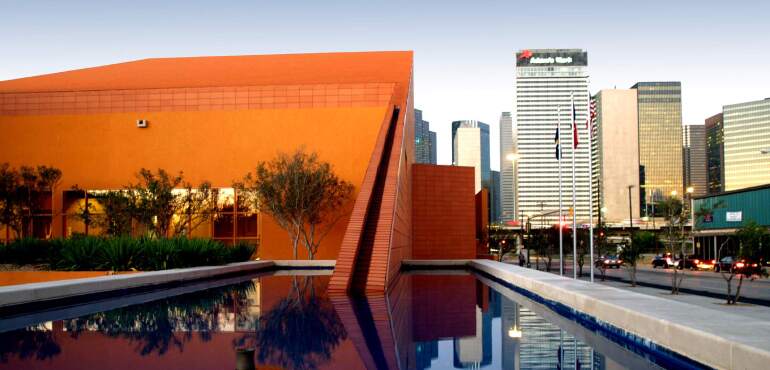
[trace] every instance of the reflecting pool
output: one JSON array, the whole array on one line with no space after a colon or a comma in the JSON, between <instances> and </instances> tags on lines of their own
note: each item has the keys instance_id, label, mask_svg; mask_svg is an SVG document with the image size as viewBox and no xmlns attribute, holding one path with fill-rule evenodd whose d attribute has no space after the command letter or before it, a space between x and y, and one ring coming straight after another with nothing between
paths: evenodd
<instances>
[{"instance_id":1,"label":"reflecting pool","mask_svg":"<svg viewBox=\"0 0 770 370\"><path fill-rule=\"evenodd\" d=\"M387 295L362 298L326 295L329 271L311 271L245 276L110 299L82 305L0 319L0 369L253 369L257 368L322 369L572 369L677 368L698 366L637 348L630 341L612 341L597 328L589 329L571 318L559 315L545 306L487 277L460 271L404 273Z\"/></svg>"}]
</instances>

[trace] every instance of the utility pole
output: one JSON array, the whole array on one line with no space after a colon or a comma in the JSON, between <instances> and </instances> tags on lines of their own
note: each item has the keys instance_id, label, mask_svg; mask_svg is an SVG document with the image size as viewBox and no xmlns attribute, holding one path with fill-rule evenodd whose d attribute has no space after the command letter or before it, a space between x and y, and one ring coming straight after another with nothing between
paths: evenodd
<instances>
[{"instance_id":1,"label":"utility pole","mask_svg":"<svg viewBox=\"0 0 770 370\"><path fill-rule=\"evenodd\" d=\"M629 215L630 231L632 231L633 227L632 208L632 200L631 191L634 186L632 185L628 185L628 197L629 211Z\"/></svg>"}]
</instances>

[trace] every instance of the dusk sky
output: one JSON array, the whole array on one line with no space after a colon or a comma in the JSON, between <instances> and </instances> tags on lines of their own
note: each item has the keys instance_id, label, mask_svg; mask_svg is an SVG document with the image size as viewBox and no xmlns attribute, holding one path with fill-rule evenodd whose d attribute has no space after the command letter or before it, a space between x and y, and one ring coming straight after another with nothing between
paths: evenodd
<instances>
[{"instance_id":1,"label":"dusk sky","mask_svg":"<svg viewBox=\"0 0 770 370\"><path fill-rule=\"evenodd\" d=\"M450 121L473 118L492 125L492 168L498 169L498 122L501 111L512 111L515 50L531 48L583 48L588 50L591 92L613 87L627 88L639 81L682 81L683 90L683 119L686 124L702 124L705 118L721 111L721 105L770 97L770 2L760 1L538 1L275 1L181 1L177 2L139 1L0 1L0 32L3 36L0 57L0 80L153 57L385 50L415 50L415 103L438 134L440 164L451 163Z\"/></svg>"}]
</instances>

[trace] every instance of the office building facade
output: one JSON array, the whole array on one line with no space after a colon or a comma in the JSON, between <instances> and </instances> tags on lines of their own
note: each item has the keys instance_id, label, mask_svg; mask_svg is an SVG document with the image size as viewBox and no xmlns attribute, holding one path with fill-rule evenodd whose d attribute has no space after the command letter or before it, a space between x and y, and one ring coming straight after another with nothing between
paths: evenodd
<instances>
[{"instance_id":1,"label":"office building facade","mask_svg":"<svg viewBox=\"0 0 770 370\"><path fill-rule=\"evenodd\" d=\"M651 203L656 203L671 195L672 190L682 195L684 188L682 149L681 82L639 82L632 87L637 93L639 152L639 171L641 191L641 206L643 214L652 213L653 207L647 207Z\"/></svg>"},{"instance_id":2,"label":"office building facade","mask_svg":"<svg viewBox=\"0 0 770 370\"><path fill-rule=\"evenodd\" d=\"M423 119L422 111L415 108L415 163L432 164L436 164L436 151L435 132L430 131L430 126L429 122Z\"/></svg>"},{"instance_id":3,"label":"office building facade","mask_svg":"<svg viewBox=\"0 0 770 370\"><path fill-rule=\"evenodd\" d=\"M501 221L501 215L500 176L500 171L491 171L490 196L489 209L490 207L490 216L489 223L497 223Z\"/></svg>"},{"instance_id":4,"label":"office building facade","mask_svg":"<svg viewBox=\"0 0 770 370\"><path fill-rule=\"evenodd\" d=\"M596 105L596 120L594 128L596 133L597 153L596 170L594 178L598 183L597 187L602 221L608 224L624 225L629 223L629 217L636 219L640 217L639 198L639 147L637 105L636 91L629 89L610 89L601 91L595 95ZM629 185L631 196L631 209L629 213Z\"/></svg>"},{"instance_id":5,"label":"office building facade","mask_svg":"<svg viewBox=\"0 0 770 370\"><path fill-rule=\"evenodd\" d=\"M549 225L558 222L559 190L559 163L555 157L554 135L559 124L563 151L561 167L563 211L567 214L572 203L572 160L574 152L576 167L576 215L580 222L588 222L589 192L589 158L591 154L588 131L584 127L587 119L589 94L588 89L587 52L579 49L532 49L517 51L516 56L515 116L514 134L516 151L519 155L516 173L516 212L531 215L545 214L543 223L534 221L533 225ZM575 103L579 142L577 150L572 150L572 137L570 122L572 118L572 96Z\"/></svg>"},{"instance_id":6,"label":"office building facade","mask_svg":"<svg viewBox=\"0 0 770 370\"><path fill-rule=\"evenodd\" d=\"M499 124L500 124L500 187L499 191L500 197L500 221L505 222L509 222L517 219L517 214L515 208L515 169L516 163L509 158L509 154L516 154L513 122L511 112L502 112Z\"/></svg>"},{"instance_id":7,"label":"office building facade","mask_svg":"<svg viewBox=\"0 0 770 370\"><path fill-rule=\"evenodd\" d=\"M762 185L770 183L770 131L770 98L767 99L723 106L724 130L724 191L729 191Z\"/></svg>"},{"instance_id":8,"label":"office building facade","mask_svg":"<svg viewBox=\"0 0 770 370\"><path fill-rule=\"evenodd\" d=\"M708 171L706 145L706 132L705 125L682 125L683 145L682 151L683 159L684 183L684 188L693 187L693 196L702 196L708 194Z\"/></svg>"},{"instance_id":9,"label":"office building facade","mask_svg":"<svg viewBox=\"0 0 770 370\"><path fill-rule=\"evenodd\" d=\"M478 192L483 188L490 189L491 181L490 156L490 136L489 125L475 120L452 121L452 157L453 165L474 167L475 171L475 191Z\"/></svg>"},{"instance_id":10,"label":"office building facade","mask_svg":"<svg viewBox=\"0 0 770 370\"><path fill-rule=\"evenodd\" d=\"M707 170L708 194L717 194L724 191L723 181L724 177L724 148L723 125L723 114L719 113L705 120L706 140Z\"/></svg>"}]
</instances>

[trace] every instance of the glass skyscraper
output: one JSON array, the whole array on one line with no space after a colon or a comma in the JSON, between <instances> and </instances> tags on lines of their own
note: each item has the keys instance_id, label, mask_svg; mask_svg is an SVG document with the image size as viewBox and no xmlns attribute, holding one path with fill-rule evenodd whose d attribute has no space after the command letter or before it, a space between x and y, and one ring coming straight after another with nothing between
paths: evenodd
<instances>
[{"instance_id":1,"label":"glass skyscraper","mask_svg":"<svg viewBox=\"0 0 770 370\"><path fill-rule=\"evenodd\" d=\"M708 178L708 194L717 194L724 191L723 183L724 175L724 150L723 127L723 114L719 113L705 120L706 138L706 143Z\"/></svg>"},{"instance_id":2,"label":"glass skyscraper","mask_svg":"<svg viewBox=\"0 0 770 370\"><path fill-rule=\"evenodd\" d=\"M683 141L684 187L693 187L693 196L702 196L708 194L708 180L706 142L706 131L704 125L682 125Z\"/></svg>"},{"instance_id":3,"label":"glass skyscraper","mask_svg":"<svg viewBox=\"0 0 770 370\"><path fill-rule=\"evenodd\" d=\"M417 163L436 164L436 137L435 132L430 131L430 126L428 121L423 120L421 110L415 108L415 162Z\"/></svg>"},{"instance_id":4,"label":"glass skyscraper","mask_svg":"<svg viewBox=\"0 0 770 370\"><path fill-rule=\"evenodd\" d=\"M647 202L659 202L676 190L681 197L684 187L682 149L681 82L639 82L631 88L637 90L640 180L641 192L641 208L645 214Z\"/></svg>"},{"instance_id":5,"label":"glass skyscraper","mask_svg":"<svg viewBox=\"0 0 770 370\"><path fill-rule=\"evenodd\" d=\"M762 154L762 151L770 151L770 98L767 99L723 106L724 128L724 190L728 191L766 184L770 184L770 153Z\"/></svg>"}]
</instances>

